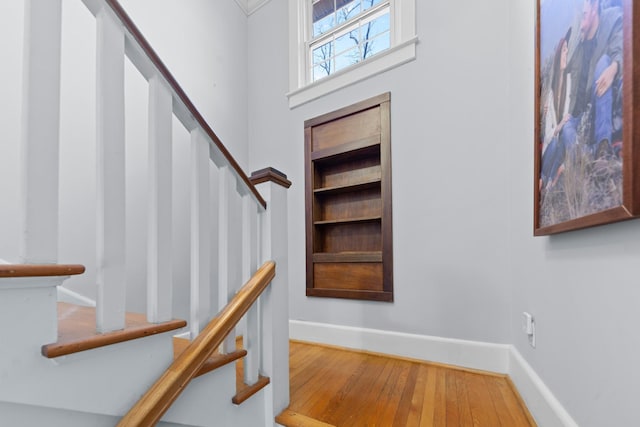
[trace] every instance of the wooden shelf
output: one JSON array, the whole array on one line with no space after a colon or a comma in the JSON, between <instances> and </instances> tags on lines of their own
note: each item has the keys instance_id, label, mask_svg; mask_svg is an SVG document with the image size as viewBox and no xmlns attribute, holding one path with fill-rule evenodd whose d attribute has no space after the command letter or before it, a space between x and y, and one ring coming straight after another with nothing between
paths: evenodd
<instances>
[{"instance_id":1,"label":"wooden shelf","mask_svg":"<svg viewBox=\"0 0 640 427\"><path fill-rule=\"evenodd\" d=\"M374 152L379 152L380 140L380 135L376 135L336 146L326 148L315 151L311 154L311 160L319 162L342 160L342 161L347 160L352 157L367 155Z\"/></svg>"},{"instance_id":2,"label":"wooden shelf","mask_svg":"<svg viewBox=\"0 0 640 427\"><path fill-rule=\"evenodd\" d=\"M326 297L337 298L358 299L376 301L380 301L393 302L393 293L384 291L380 292L376 291L342 289L311 288L307 288L307 296Z\"/></svg>"},{"instance_id":3,"label":"wooden shelf","mask_svg":"<svg viewBox=\"0 0 640 427\"><path fill-rule=\"evenodd\" d=\"M314 225L326 225L345 224L356 223L367 222L380 221L382 217L380 216L371 216L369 217L350 218L342 219L328 220L314 221Z\"/></svg>"},{"instance_id":4,"label":"wooden shelf","mask_svg":"<svg viewBox=\"0 0 640 427\"><path fill-rule=\"evenodd\" d=\"M339 194L347 192L364 190L379 187L381 183L381 178L377 178L372 180L336 186L319 188L314 189L314 194L319 195Z\"/></svg>"},{"instance_id":5,"label":"wooden shelf","mask_svg":"<svg viewBox=\"0 0 640 427\"><path fill-rule=\"evenodd\" d=\"M325 252L313 253L313 263L355 263L378 262L382 262L382 251L358 252L353 252L335 252L331 253Z\"/></svg>"}]
</instances>

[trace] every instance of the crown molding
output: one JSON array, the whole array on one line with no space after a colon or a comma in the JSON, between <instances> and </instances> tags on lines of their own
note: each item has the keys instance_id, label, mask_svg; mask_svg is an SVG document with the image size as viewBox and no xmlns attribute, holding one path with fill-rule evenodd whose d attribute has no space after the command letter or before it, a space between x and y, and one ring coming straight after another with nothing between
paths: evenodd
<instances>
[{"instance_id":1,"label":"crown molding","mask_svg":"<svg viewBox=\"0 0 640 427\"><path fill-rule=\"evenodd\" d=\"M248 17L271 0L235 0L238 5L243 11Z\"/></svg>"}]
</instances>

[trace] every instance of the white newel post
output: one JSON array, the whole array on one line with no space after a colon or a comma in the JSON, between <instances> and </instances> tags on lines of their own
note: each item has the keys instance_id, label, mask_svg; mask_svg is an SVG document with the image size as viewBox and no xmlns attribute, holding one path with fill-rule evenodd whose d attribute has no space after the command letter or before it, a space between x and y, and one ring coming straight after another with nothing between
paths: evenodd
<instances>
[{"instance_id":1,"label":"white newel post","mask_svg":"<svg viewBox=\"0 0 640 427\"><path fill-rule=\"evenodd\" d=\"M61 0L25 0L24 62L21 161L21 186L22 202L21 229L22 233L20 254L22 263L56 263L58 254L58 217L60 78L61 14Z\"/></svg>"},{"instance_id":2,"label":"white newel post","mask_svg":"<svg viewBox=\"0 0 640 427\"><path fill-rule=\"evenodd\" d=\"M170 91L161 78L154 75L149 81L149 203L148 230L147 291L147 315L149 322L157 323L171 320L173 295L172 288L172 255L171 251L172 239L172 107L173 98Z\"/></svg>"},{"instance_id":3,"label":"white newel post","mask_svg":"<svg viewBox=\"0 0 640 427\"><path fill-rule=\"evenodd\" d=\"M209 271L210 249L210 188L209 165L210 159L208 142L199 127L191 132L191 223L190 234L191 238L190 263L191 267L190 323L191 340L195 338L206 324L210 309L210 276Z\"/></svg>"},{"instance_id":4,"label":"white newel post","mask_svg":"<svg viewBox=\"0 0 640 427\"><path fill-rule=\"evenodd\" d=\"M124 66L125 44L124 30L121 24L105 6L96 14L97 24L97 201L97 274L98 296L96 312L97 330L101 332L123 329L125 325L125 302L126 296L125 269L125 162L124 95Z\"/></svg>"},{"instance_id":5,"label":"white newel post","mask_svg":"<svg viewBox=\"0 0 640 427\"><path fill-rule=\"evenodd\" d=\"M288 295L288 226L287 189L291 184L283 174L273 169L267 168L252 174L251 179L267 203L267 210L261 214L261 251L259 259L263 262L273 260L276 264L276 276L261 298L262 346L261 373L270 377L272 386L269 390L273 394L267 399L266 417L271 420L289 405L289 322Z\"/></svg>"}]
</instances>

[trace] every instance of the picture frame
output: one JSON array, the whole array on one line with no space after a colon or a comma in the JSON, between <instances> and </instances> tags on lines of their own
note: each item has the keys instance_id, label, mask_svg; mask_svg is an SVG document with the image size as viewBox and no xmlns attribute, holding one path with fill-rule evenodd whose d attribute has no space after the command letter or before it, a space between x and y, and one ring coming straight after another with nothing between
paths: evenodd
<instances>
[{"instance_id":1,"label":"picture frame","mask_svg":"<svg viewBox=\"0 0 640 427\"><path fill-rule=\"evenodd\" d=\"M640 7L634 0L537 0L535 52L534 230L534 236L548 235L626 220L640 216Z\"/></svg>"}]
</instances>

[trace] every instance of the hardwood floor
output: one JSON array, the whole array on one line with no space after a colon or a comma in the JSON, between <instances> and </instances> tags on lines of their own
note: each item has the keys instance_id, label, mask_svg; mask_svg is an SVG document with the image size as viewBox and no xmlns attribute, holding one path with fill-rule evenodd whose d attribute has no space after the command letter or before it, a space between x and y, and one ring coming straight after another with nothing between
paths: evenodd
<instances>
[{"instance_id":1,"label":"hardwood floor","mask_svg":"<svg viewBox=\"0 0 640 427\"><path fill-rule=\"evenodd\" d=\"M291 427L296 426L383 426L460 426L515 427L536 426L507 376L461 369L451 367L303 343L292 341L290 349L290 369L291 403L287 411L277 418L278 423Z\"/></svg>"}]
</instances>

